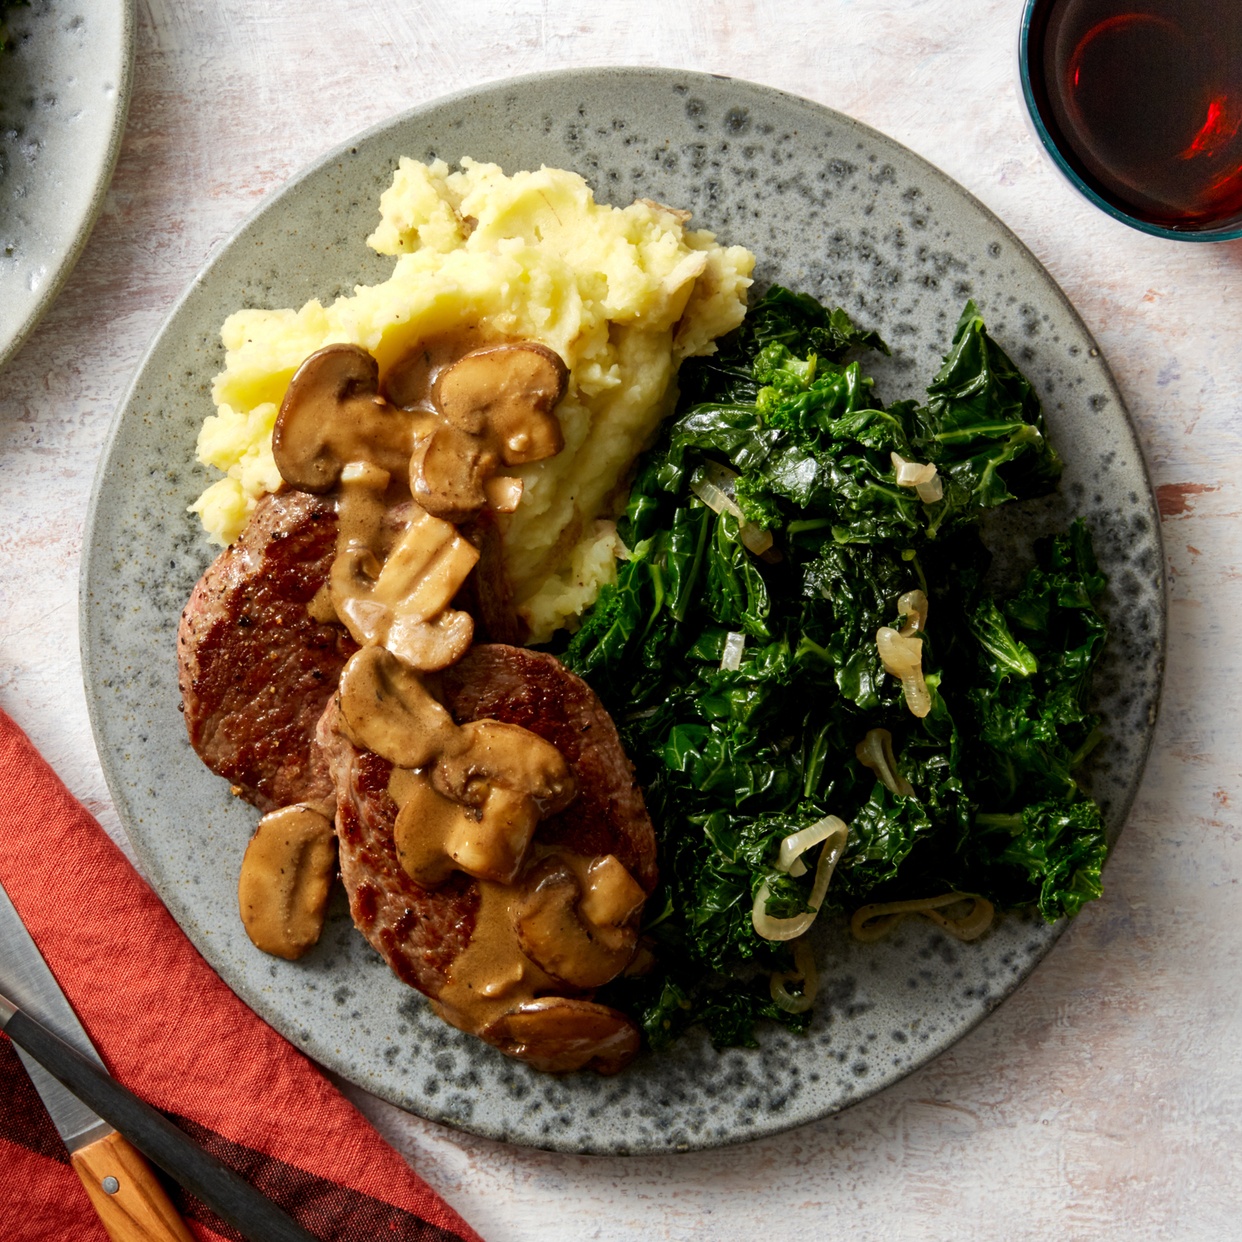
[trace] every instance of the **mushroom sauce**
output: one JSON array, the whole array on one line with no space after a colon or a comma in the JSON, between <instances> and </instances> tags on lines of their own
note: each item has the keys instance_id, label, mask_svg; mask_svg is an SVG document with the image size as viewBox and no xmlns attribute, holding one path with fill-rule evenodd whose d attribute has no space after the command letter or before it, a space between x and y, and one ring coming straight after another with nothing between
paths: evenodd
<instances>
[{"instance_id":1,"label":"mushroom sauce","mask_svg":"<svg viewBox=\"0 0 1242 1242\"><path fill-rule=\"evenodd\" d=\"M567 371L559 356L543 345L491 338L472 327L421 342L380 377L376 359L356 345L330 345L307 358L292 379L273 433L274 458L288 487L333 497L338 517L337 549L327 584L308 605L316 620L338 620L361 647L344 668L336 699L343 736L393 764L388 791L398 810L393 834L400 866L420 886L433 890L459 871L473 877L481 893L473 931L433 1006L444 1019L543 1069L568 1071L589 1063L606 1072L622 1068L638 1048L638 1030L626 1016L581 998L631 965L645 890L615 856L587 857L534 842L537 825L576 797L574 774L556 747L520 726L487 719L457 724L422 679L455 663L471 648L475 620L452 603L481 558L479 549L458 528L484 511L512 512L523 486L501 470L554 456L563 444L554 409L566 389ZM273 811L262 820L243 863L241 890L245 926L258 948L297 958L317 940L327 895L322 856L332 834L328 819L307 807Z\"/></svg>"}]
</instances>

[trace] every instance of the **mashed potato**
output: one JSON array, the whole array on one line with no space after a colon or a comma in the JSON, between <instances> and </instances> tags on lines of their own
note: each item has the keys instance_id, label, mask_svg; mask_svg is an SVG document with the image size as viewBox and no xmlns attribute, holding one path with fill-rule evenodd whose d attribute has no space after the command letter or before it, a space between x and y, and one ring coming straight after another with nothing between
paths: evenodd
<instances>
[{"instance_id":1,"label":"mashed potato","mask_svg":"<svg viewBox=\"0 0 1242 1242\"><path fill-rule=\"evenodd\" d=\"M192 505L213 539L224 545L238 536L259 496L281 484L271 453L271 429L290 377L306 356L328 344L348 341L372 351L383 372L420 339L473 323L499 335L541 342L561 355L571 372L567 394L558 408L566 446L556 457L511 471L525 481L521 502L504 524L505 561L517 604L537 643L574 619L615 574L616 533L611 521L625 471L674 403L676 368L685 357L714 351L714 339L741 323L754 259L745 248L718 246L710 232L686 230L687 214L644 200L621 210L596 203L587 182L572 172L547 168L506 177L499 167L463 159L460 172L403 158L380 202L381 222L367 244L396 260L392 277L325 306L313 300L298 310L239 310L222 325L226 362L213 387L216 414L206 419L198 440L199 461L228 472Z\"/></svg>"}]
</instances>

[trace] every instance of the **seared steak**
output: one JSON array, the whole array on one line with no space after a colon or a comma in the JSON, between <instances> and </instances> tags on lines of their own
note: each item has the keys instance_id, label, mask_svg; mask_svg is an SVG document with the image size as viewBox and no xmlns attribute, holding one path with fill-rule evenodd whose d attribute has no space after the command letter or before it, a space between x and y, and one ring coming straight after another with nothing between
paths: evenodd
<instances>
[{"instance_id":1,"label":"seared steak","mask_svg":"<svg viewBox=\"0 0 1242 1242\"><path fill-rule=\"evenodd\" d=\"M528 628L514 607L511 586L504 566L502 538L495 515L490 509L484 509L469 522L458 529L480 551L480 559L455 602L455 606L469 612L475 620L475 641L521 645L528 635Z\"/></svg>"},{"instance_id":2,"label":"seared steak","mask_svg":"<svg viewBox=\"0 0 1242 1242\"><path fill-rule=\"evenodd\" d=\"M334 786L315 740L315 727L337 685L341 670L356 646L342 625L315 621L306 607L326 580L336 549L337 520L332 501L293 490L263 497L240 538L218 557L198 582L183 613L178 636L179 678L190 743L210 769L233 783L243 797L264 811L297 802L331 803Z\"/></svg>"},{"instance_id":3,"label":"seared steak","mask_svg":"<svg viewBox=\"0 0 1242 1242\"><path fill-rule=\"evenodd\" d=\"M639 1030L628 1016L590 1001L591 991L560 984L550 976L498 1013L464 1020L453 991L475 986L452 973L476 933L482 896L478 881L459 871L433 890L418 885L399 864L394 836L398 807L387 791L393 765L349 741L341 731L335 694L343 668L358 646L340 624L317 621L309 605L326 582L336 553L337 517L332 500L287 490L262 499L240 539L220 555L199 581L183 614L178 639L182 701L191 743L210 769L232 781L238 792L264 811L298 802L335 804L340 868L355 923L400 979L432 998L445 1017L523 1061L556 1072L589 1067L612 1074L629 1062L640 1044ZM550 655L498 644L475 645L461 662L425 679L459 725L484 718L527 728L557 748L573 772L577 793L566 809L538 823L534 842L588 858L613 854L648 895L657 881L655 835L641 795L611 719L591 689ZM496 596L487 628L504 631L512 612L507 596ZM475 586L476 612L490 616L477 595L490 596L488 580ZM475 535L496 553L496 531L484 528ZM385 519L394 529L403 525L398 506Z\"/></svg>"},{"instance_id":4,"label":"seared steak","mask_svg":"<svg viewBox=\"0 0 1242 1242\"><path fill-rule=\"evenodd\" d=\"M583 855L615 854L649 894L655 886L657 874L654 830L610 717L588 686L550 655L497 644L476 646L461 662L440 674L438 689L457 723L486 718L521 725L556 745L572 768L579 792L566 810L539 823L535 843L557 844ZM398 808L386 790L393 765L373 753L356 748L339 730L339 710L333 701L319 723L318 738L336 785L340 867L355 922L400 978L433 998L439 994L452 961L469 943L478 902L477 882L459 873L447 884L434 890L423 889L406 874L398 862L393 831Z\"/></svg>"},{"instance_id":5,"label":"seared steak","mask_svg":"<svg viewBox=\"0 0 1242 1242\"><path fill-rule=\"evenodd\" d=\"M646 806L612 720L590 687L552 655L500 644L475 645L463 660L429 679L458 724L478 719L494 719L530 730L555 746L573 769L579 793L566 809L539 824L535 840L550 845L559 845L584 856L615 855L650 895L657 881L655 835Z\"/></svg>"},{"instance_id":6,"label":"seared steak","mask_svg":"<svg viewBox=\"0 0 1242 1242\"><path fill-rule=\"evenodd\" d=\"M422 888L403 871L397 857L393 831L398 809L387 791L392 764L371 752L358 749L338 731L339 710L332 700L319 723L318 740L334 779L337 795L337 829L341 878L348 893L353 921L400 979L434 999L442 991L452 962L469 943L479 902L478 883L459 872L435 891Z\"/></svg>"}]
</instances>

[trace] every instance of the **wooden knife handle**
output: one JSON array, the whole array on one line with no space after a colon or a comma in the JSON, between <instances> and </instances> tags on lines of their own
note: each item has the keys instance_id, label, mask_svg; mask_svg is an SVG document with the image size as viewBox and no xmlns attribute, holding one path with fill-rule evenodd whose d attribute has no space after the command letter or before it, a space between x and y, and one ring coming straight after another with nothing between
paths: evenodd
<instances>
[{"instance_id":1,"label":"wooden knife handle","mask_svg":"<svg viewBox=\"0 0 1242 1242\"><path fill-rule=\"evenodd\" d=\"M135 1147L250 1242L316 1242L316 1238L238 1174L193 1141L161 1113L111 1078L100 1064L82 1054L0 996L0 1026L13 1041L28 1052L96 1114L119 1132L129 1135ZM150 1238L188 1240L191 1234L166 1231L145 1236ZM93 1201L97 1202L92 1182L110 1175L91 1166L89 1189ZM113 1233L126 1242L138 1242L143 1233ZM116 1215L135 1228L142 1216ZM149 1173L139 1185L154 1185ZM162 1219L153 1211L147 1215L152 1220ZM176 1220L175 1213L165 1213L163 1218Z\"/></svg>"},{"instance_id":2,"label":"wooden knife handle","mask_svg":"<svg viewBox=\"0 0 1242 1242\"><path fill-rule=\"evenodd\" d=\"M195 1242L147 1161L119 1132L114 1132L73 1152L71 1160L101 1221L113 1242Z\"/></svg>"}]
</instances>

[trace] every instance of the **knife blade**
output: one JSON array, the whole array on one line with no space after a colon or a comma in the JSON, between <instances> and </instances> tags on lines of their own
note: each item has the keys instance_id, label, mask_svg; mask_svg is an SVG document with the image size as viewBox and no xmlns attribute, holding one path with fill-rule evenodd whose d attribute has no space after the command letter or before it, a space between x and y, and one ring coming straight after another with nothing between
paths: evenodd
<instances>
[{"instance_id":1,"label":"knife blade","mask_svg":"<svg viewBox=\"0 0 1242 1242\"><path fill-rule=\"evenodd\" d=\"M102 1065L98 1055L40 953L15 955L11 949L29 936L4 888L0 885L0 974L5 992L16 1005L51 1029L79 1052ZM69 1153L108 1135L113 1129L67 1090L22 1048L14 1046Z\"/></svg>"},{"instance_id":2,"label":"knife blade","mask_svg":"<svg viewBox=\"0 0 1242 1242\"><path fill-rule=\"evenodd\" d=\"M0 884L0 1026L12 1040L70 1153L72 1162L103 1225L117 1242L194 1242L139 1150L252 1242L315 1242L314 1238L234 1172L196 1144L166 1118L111 1078L8 896Z\"/></svg>"}]
</instances>

